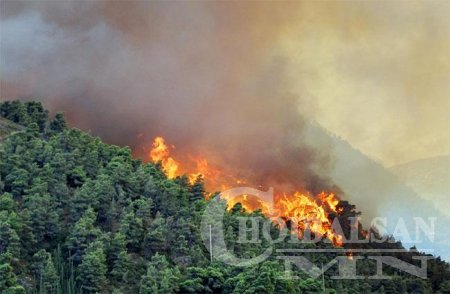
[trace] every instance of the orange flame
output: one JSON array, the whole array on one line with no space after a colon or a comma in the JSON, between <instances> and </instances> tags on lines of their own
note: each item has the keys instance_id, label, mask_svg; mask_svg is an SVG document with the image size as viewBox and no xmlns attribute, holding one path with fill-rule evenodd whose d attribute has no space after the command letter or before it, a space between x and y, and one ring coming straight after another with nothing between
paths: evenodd
<instances>
[{"instance_id":1,"label":"orange flame","mask_svg":"<svg viewBox=\"0 0 450 294\"><path fill-rule=\"evenodd\" d=\"M264 200L248 195L241 195L232 199L223 193L221 197L228 201L228 209L234 207L237 203L241 203L242 207L247 211L254 211L260 209L263 214L268 217L275 220L281 218L288 222L292 225L291 229L301 237L308 231L317 236L329 238L335 245L342 246L342 236L333 231L330 218L330 213L338 214L337 207L339 200L333 193L327 193L323 192L314 197L310 193L294 192L293 194L287 195L288 194L275 195L273 208ZM194 183L198 177L202 177L208 180L214 190L227 190L234 184L244 184L246 181L224 173L218 169L212 168L204 158L191 158L196 168L195 172L190 173L186 173L189 180L190 184ZM149 154L152 161L157 162L161 162L162 167L168 178L174 178L181 174L180 164L170 156L170 152L169 148L162 137L156 137L153 143Z\"/></svg>"},{"instance_id":2,"label":"orange flame","mask_svg":"<svg viewBox=\"0 0 450 294\"><path fill-rule=\"evenodd\" d=\"M334 232L332 228L332 224L329 215L330 211L336 213L336 207L339 201L333 193L327 194L323 192L315 197L303 194L299 192L296 192L290 195L283 194L279 201L275 202L275 205L281 217L289 220L296 226L298 235L302 236L304 231L308 230L317 235L329 238L331 240L337 245L342 245L342 237Z\"/></svg>"},{"instance_id":3,"label":"orange flame","mask_svg":"<svg viewBox=\"0 0 450 294\"><path fill-rule=\"evenodd\" d=\"M210 170L208 166L208 163L206 159L197 159L196 162L196 168L197 172L190 174L188 174L188 178L190 183L193 184L199 176L200 177L205 177L211 175L212 175L213 171Z\"/></svg>"},{"instance_id":4,"label":"orange flame","mask_svg":"<svg viewBox=\"0 0 450 294\"><path fill-rule=\"evenodd\" d=\"M157 162L161 162L162 167L168 178L172 179L176 176L179 168L179 164L170 156L170 152L168 147L165 143L164 138L160 137L156 137L153 142L152 147L149 154L152 161Z\"/></svg>"}]
</instances>

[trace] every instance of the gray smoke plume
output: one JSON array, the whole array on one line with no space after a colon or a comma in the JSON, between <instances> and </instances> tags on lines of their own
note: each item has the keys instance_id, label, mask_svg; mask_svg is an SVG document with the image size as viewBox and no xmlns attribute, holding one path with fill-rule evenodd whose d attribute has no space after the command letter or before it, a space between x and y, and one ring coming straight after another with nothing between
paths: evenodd
<instances>
[{"instance_id":1,"label":"gray smoke plume","mask_svg":"<svg viewBox=\"0 0 450 294\"><path fill-rule=\"evenodd\" d=\"M2 1L2 59L1 98L31 97L40 99L52 110L65 110L72 125L89 130L112 143L131 146L137 155L145 156L144 148L148 148L153 137L161 134L170 143L176 145L175 156L182 159L188 155L206 157L213 165L238 177L245 178L258 185L281 187L285 189L307 189L316 192L330 188L330 184L312 170L326 166L327 160L302 143L303 120L299 112L299 97L289 93L293 82L284 61L274 45L279 33L293 15L289 12L300 8L299 4L285 4L281 6L266 3L256 6L245 3L235 3L124 1L105 2L101 1Z\"/></svg>"}]
</instances>

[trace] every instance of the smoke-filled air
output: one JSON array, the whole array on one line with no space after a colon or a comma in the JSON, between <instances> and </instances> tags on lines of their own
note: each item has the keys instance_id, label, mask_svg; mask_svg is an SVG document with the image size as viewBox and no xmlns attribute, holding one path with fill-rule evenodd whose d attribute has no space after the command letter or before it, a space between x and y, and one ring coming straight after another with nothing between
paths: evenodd
<instances>
[{"instance_id":1,"label":"smoke-filled air","mask_svg":"<svg viewBox=\"0 0 450 294\"><path fill-rule=\"evenodd\" d=\"M373 216L392 195L386 192L392 188L391 178L386 179L379 175L376 168L362 172L350 164L354 159L335 142L341 138L379 164L387 167L424 158L450 154L449 107L450 42L449 1L435 1L428 3L413 1L407 5L401 2L318 2L314 1L276 2L83 1L16 1L2 0L1 5L1 99L41 100L51 111L64 111L70 124L99 136L107 142L130 147L135 156L151 162L155 138L162 137L171 155L179 164L173 175L202 173L210 191L242 183L266 189L273 186L278 193L306 192L314 196L324 191L352 200L369 216ZM322 138L325 129L334 139ZM444 200L439 207L450 207ZM221 182L214 182L219 173Z\"/></svg>"}]
</instances>

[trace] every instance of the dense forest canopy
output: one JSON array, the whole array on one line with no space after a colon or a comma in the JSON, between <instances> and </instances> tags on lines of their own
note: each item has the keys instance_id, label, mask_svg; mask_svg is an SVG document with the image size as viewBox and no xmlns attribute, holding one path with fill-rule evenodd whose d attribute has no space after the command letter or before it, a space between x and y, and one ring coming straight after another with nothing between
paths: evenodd
<instances>
[{"instance_id":1,"label":"dense forest canopy","mask_svg":"<svg viewBox=\"0 0 450 294\"><path fill-rule=\"evenodd\" d=\"M450 274L449 265L437 258L429 262L428 279L422 279L391 270L392 280L334 280L329 277L336 274L336 269L329 270L324 277L324 283L295 268L297 280L284 279L284 265L274 257L251 267L234 267L212 260L200 237L200 222L206 203L204 186L201 178L191 185L185 176L168 179L158 163L145 163L132 157L130 149L106 144L87 133L67 126L63 114L58 113L52 118L39 102L8 101L0 104L1 121L8 121L10 132L4 132L0 149L0 293L317 293L450 293ZM266 241L256 244L236 243L239 216L254 215L264 217L259 211L247 212L238 204L224 216L227 246L238 256L256 256L267 247ZM308 258L316 263L325 263L335 257L330 253L318 254L311 253ZM366 276L371 275L376 271L374 261L365 259L359 263ZM295 244L304 248L328 248L333 246L325 241L314 244ZM354 207L342 200L347 215L358 215ZM395 256L412 263L412 253L403 253ZM401 243L377 244L391 248L401 248ZM293 245L282 242L276 246L286 248ZM274 226L272 230L276 234L278 228Z\"/></svg>"}]
</instances>

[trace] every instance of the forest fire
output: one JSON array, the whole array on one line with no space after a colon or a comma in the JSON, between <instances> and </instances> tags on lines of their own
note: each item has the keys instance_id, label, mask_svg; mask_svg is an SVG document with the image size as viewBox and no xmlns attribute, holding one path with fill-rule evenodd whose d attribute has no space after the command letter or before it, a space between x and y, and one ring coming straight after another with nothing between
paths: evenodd
<instances>
[{"instance_id":1,"label":"forest fire","mask_svg":"<svg viewBox=\"0 0 450 294\"><path fill-rule=\"evenodd\" d=\"M165 143L164 139L161 137L156 137L152 145L152 149L150 151L149 155L152 161L157 162L161 162L163 169L167 176L167 177L171 179L175 177L179 168L179 164L170 156L170 152L169 148Z\"/></svg>"},{"instance_id":2,"label":"forest fire","mask_svg":"<svg viewBox=\"0 0 450 294\"><path fill-rule=\"evenodd\" d=\"M163 170L168 178L172 179L179 175L186 174L190 183L193 184L199 176L207 180L207 188L213 191L219 191L227 189L236 184L243 184L245 181L224 173L217 169L210 166L205 158L191 158L191 161L194 162L195 167L194 172L190 172L170 155L170 150L176 148L172 145L167 145L164 138L159 136L154 139L151 149L148 154L150 159L154 162L160 162Z\"/></svg>"},{"instance_id":3,"label":"forest fire","mask_svg":"<svg viewBox=\"0 0 450 294\"><path fill-rule=\"evenodd\" d=\"M227 197L226 193L221 195L223 199L227 200L229 209L233 208L239 202L246 211L253 211L260 210L265 216L274 220L281 218L287 221L291 224L291 229L301 237L308 231L317 236L329 238L336 246L342 246L342 236L334 232L332 228L332 222L330 214L336 215L340 212L337 207L339 200L333 193L327 193L323 192L315 196L308 192L301 192L297 191L289 194L284 193L275 195L273 207L263 200L250 195L242 195L238 197L231 198ZM184 167L170 155L170 150L176 147L167 145L163 137L158 136L153 141L151 150L149 152L149 158L154 162L160 162L161 166L167 177L171 179L184 174L188 177L190 184L194 184L196 180L200 177L204 178L207 188L211 191L222 191L237 185L248 184L246 180L234 177L208 165L208 161L203 158L191 158L195 164L196 168L194 172L190 172L184 169Z\"/></svg>"}]
</instances>

